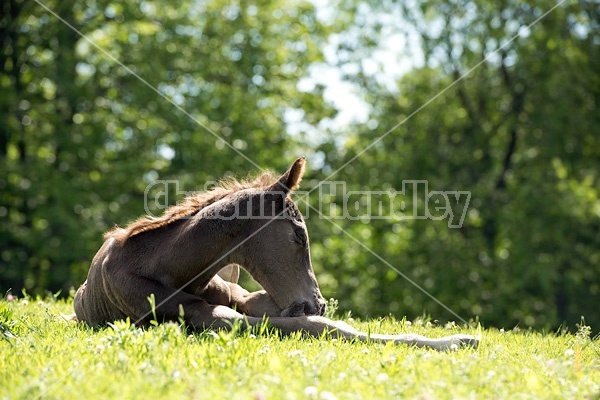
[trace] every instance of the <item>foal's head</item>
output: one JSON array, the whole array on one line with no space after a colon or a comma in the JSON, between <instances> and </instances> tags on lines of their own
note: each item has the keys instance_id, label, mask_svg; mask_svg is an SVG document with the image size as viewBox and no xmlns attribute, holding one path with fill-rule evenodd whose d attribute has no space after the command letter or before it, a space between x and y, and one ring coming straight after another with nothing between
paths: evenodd
<instances>
[{"instance_id":1,"label":"foal's head","mask_svg":"<svg viewBox=\"0 0 600 400\"><path fill-rule=\"evenodd\" d=\"M296 205L289 197L290 193L298 187L304 171L305 158L299 158L273 185L250 195L251 216L244 235L249 238L243 248L244 266L269 294L282 310L282 316L322 315L325 310L325 302L320 292L313 270L311 262L307 229L303 218Z\"/></svg>"}]
</instances>

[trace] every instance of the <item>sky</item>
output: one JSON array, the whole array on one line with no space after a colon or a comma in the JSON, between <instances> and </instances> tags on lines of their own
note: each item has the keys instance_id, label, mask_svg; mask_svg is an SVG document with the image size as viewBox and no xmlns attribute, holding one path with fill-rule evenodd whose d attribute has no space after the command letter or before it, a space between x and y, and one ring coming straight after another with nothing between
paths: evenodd
<instances>
[{"instance_id":1,"label":"sky","mask_svg":"<svg viewBox=\"0 0 600 400\"><path fill-rule=\"evenodd\" d=\"M359 13L369 15L369 19L378 18L386 28L382 29L380 47L373 51L370 57L360 60L361 65L346 64L339 67L338 46L342 41L357 35L358 31L350 31L339 34L332 34L323 49L325 59L324 63L312 65L309 69L309 75L298 83L299 90L310 91L317 85L325 86L324 96L325 100L339 110L335 118L322 121L318 129L340 130L345 126L355 123L365 123L369 117L370 106L362 99L360 87L343 79L343 73L357 73L360 67L365 74L373 76L392 93L400 93L396 83L400 77L415 67L423 66L424 57L421 51L416 33L406 32L406 25L402 23L399 15L373 13L366 5L358 9ZM311 0L317 9L317 18L323 23L327 24L333 22L334 6L326 0ZM302 113L293 111L286 115L286 120L290 125L290 133L294 134L301 129L308 129L301 123Z\"/></svg>"}]
</instances>

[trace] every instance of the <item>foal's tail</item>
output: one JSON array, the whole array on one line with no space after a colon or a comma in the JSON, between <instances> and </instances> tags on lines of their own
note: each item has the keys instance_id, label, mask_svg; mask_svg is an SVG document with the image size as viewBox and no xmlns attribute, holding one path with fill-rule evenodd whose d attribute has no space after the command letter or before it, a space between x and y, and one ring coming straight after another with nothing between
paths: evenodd
<instances>
[{"instance_id":1,"label":"foal's tail","mask_svg":"<svg viewBox=\"0 0 600 400\"><path fill-rule=\"evenodd\" d=\"M65 320L69 322L78 323L79 321L75 313L71 313L73 314L61 314L61 317Z\"/></svg>"}]
</instances>

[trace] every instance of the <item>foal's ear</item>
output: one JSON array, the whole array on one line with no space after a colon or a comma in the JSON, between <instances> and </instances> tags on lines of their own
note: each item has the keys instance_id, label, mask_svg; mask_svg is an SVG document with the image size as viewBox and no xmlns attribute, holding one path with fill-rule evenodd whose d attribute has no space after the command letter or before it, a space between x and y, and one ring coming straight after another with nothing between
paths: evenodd
<instances>
[{"instance_id":1,"label":"foal's ear","mask_svg":"<svg viewBox=\"0 0 600 400\"><path fill-rule=\"evenodd\" d=\"M292 165L279 179L269 190L276 192L282 192L287 195L292 191L298 188L301 180L304 173L305 167L305 156L297 159Z\"/></svg>"}]
</instances>

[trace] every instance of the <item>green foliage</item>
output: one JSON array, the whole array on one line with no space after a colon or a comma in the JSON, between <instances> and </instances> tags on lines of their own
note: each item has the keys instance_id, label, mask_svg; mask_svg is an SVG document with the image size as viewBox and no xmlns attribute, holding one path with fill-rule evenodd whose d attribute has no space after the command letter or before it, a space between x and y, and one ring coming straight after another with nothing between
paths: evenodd
<instances>
[{"instance_id":1,"label":"green foliage","mask_svg":"<svg viewBox=\"0 0 600 400\"><path fill-rule=\"evenodd\" d=\"M12 0L2 3L0 70L0 215L0 290L19 293L22 287L33 293L80 285L84 279L91 259L102 241L101 234L116 224L124 224L144 213L144 192L151 181L178 179L180 192L204 189L204 184L230 174L244 175L258 169L214 135L219 135L259 166L282 170L299 152L299 144L286 135L285 112L310 104L305 113L306 120L318 120L332 112L317 93L301 92L295 87L311 63L322 60L317 44L328 32L315 18L314 8L307 2L180 2L173 4L165 1L129 2L97 1L72 2L46 1L46 5L111 55L95 47L34 2ZM117 59L162 93L163 98L113 60Z\"/></svg>"},{"instance_id":2,"label":"green foliage","mask_svg":"<svg viewBox=\"0 0 600 400\"><path fill-rule=\"evenodd\" d=\"M10 339L16 337L12 331L17 322L14 317L13 309L5 302L0 302L0 330L1 338L10 342Z\"/></svg>"},{"instance_id":3,"label":"green foliage","mask_svg":"<svg viewBox=\"0 0 600 400\"><path fill-rule=\"evenodd\" d=\"M511 0L492 2L429 1L368 3L338 1L324 20L309 2L163 1L49 1L44 3L114 57L93 46L31 0L5 0L0 10L0 292L67 292L82 282L104 231L144 214L144 195L149 183L177 178L180 191L203 190L205 183L229 174L243 175L260 167L281 171L299 154L308 154L310 167L303 188L310 188L348 162L331 180L345 181L349 190L402 190L403 180L428 180L429 190L464 190L472 193L462 228L448 228L448 220L324 220L313 211L308 219L313 262L324 296L339 298L339 311L363 317L379 315L434 315L442 320L461 318L499 327L574 328L583 313L592 327L600 326L600 186L598 172L600 157L600 16L596 1L565 2L534 25L527 27L557 3L548 0L532 4ZM297 85L320 62L328 40L344 79L355 87L369 111L368 120L347 126L319 125L336 112L324 99L326 87L319 85L307 93ZM385 75L386 65L367 69L368 61L384 51L391 37L408 43L398 62L410 61L408 72L393 79ZM405 208L423 213L429 204L409 190ZM302 115L301 128L287 129L290 110ZM119 64L117 59L161 92L160 96ZM14 332L14 326L2 325L2 332ZM309 198L317 208L317 190Z\"/></svg>"},{"instance_id":4,"label":"green foliage","mask_svg":"<svg viewBox=\"0 0 600 400\"><path fill-rule=\"evenodd\" d=\"M173 322L145 330L135 327L128 322L118 321L104 329L94 330L64 319L62 314L72 311L72 301L47 302L39 300L0 301L0 309L10 309L17 329L11 343L0 339L0 397L13 399L46 398L180 398L364 398L504 398L515 397L556 398L591 398L600 393L599 342L586 336L541 334L529 331L523 332L483 330L483 340L479 349L442 353L401 346L358 343L341 340L320 340L295 337L282 338L266 332L257 337L251 332L206 332L189 335ZM363 323L350 322L372 332L412 332L434 336L464 331L456 326L434 327L387 318Z\"/></svg>"},{"instance_id":5,"label":"green foliage","mask_svg":"<svg viewBox=\"0 0 600 400\"><path fill-rule=\"evenodd\" d=\"M589 315L591 326L600 324L600 316L595 310L600 298L600 177L597 172L600 160L600 84L600 17L596 2L565 3L530 28L525 28L556 3L548 1L532 5L512 1L475 3L418 1L403 5L359 6L350 12L362 29L350 31L338 48L340 68L359 72L348 77L367 90L364 98L373 108L368 122L348 127L344 143L334 138L320 148L326 162L319 176L326 176L361 154L330 179L348 182L349 190L402 190L402 180L428 180L429 190L465 190L472 194L463 226L449 229L447 220L335 220L345 230L375 252L370 254L326 221L312 221L312 253L318 261L323 291L340 299L340 308L364 315L405 314L415 316L423 312L454 319L449 312L396 272L400 271L466 320L477 315L484 323L506 328L517 325L556 329L561 323L573 329L581 314ZM419 43L423 61L398 81L394 90L376 74L367 74L361 66L365 58L373 57L387 37L394 34ZM412 192L406 196L407 208L426 209L423 196L413 202ZM380 15L404 20L409 23L396 26ZM397 271L390 270L375 254L388 261ZM374 141L393 127L392 131L379 142ZM485 57L486 61L470 72Z\"/></svg>"}]
</instances>

